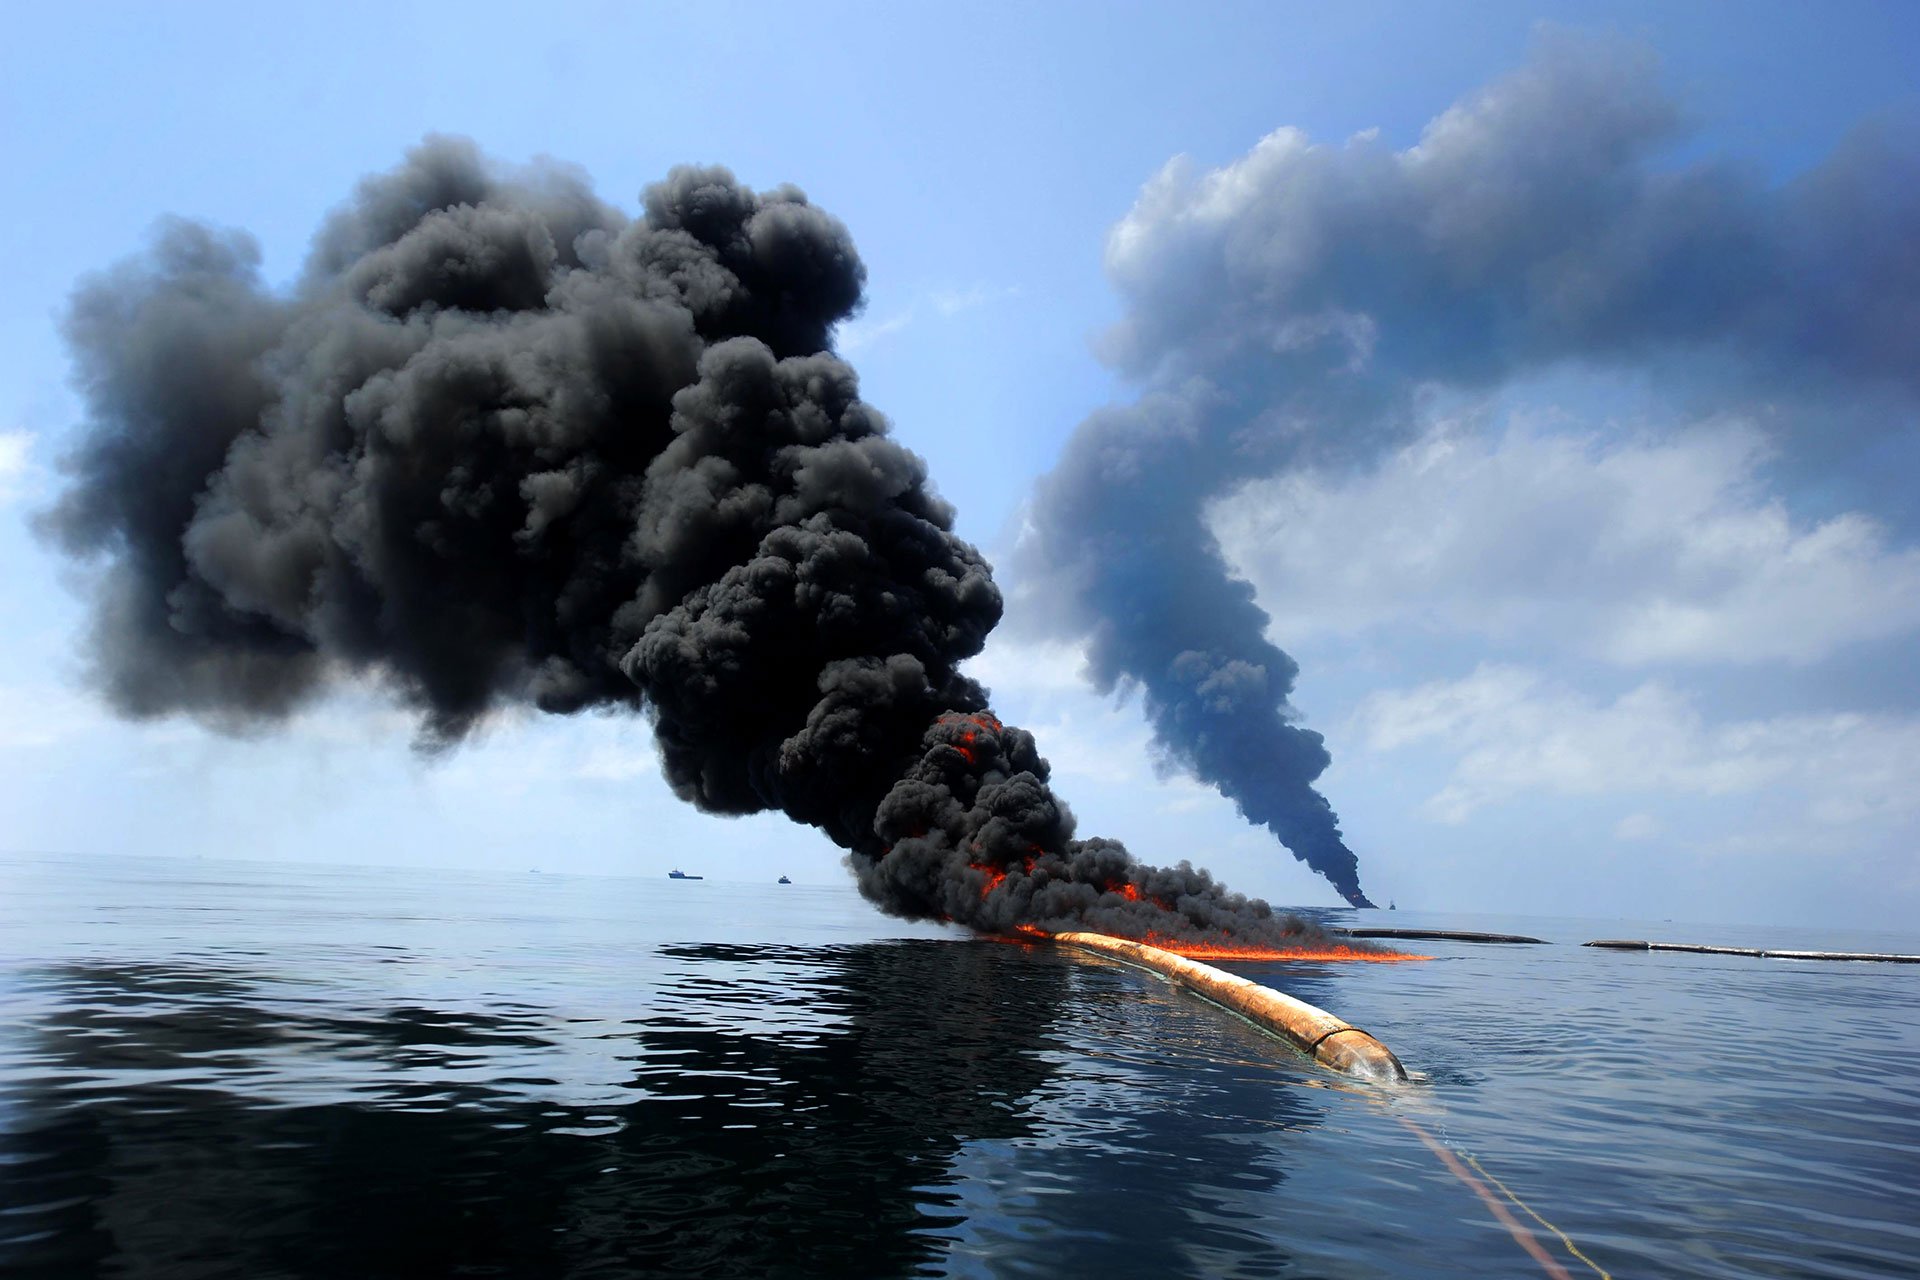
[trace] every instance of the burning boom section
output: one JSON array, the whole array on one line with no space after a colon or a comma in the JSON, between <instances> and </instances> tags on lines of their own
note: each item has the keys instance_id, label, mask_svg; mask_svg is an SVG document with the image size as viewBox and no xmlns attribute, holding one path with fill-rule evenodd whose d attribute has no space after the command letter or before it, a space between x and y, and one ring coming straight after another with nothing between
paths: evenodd
<instances>
[{"instance_id":1,"label":"burning boom section","mask_svg":"<svg viewBox=\"0 0 1920 1280\"><path fill-rule=\"evenodd\" d=\"M856 840L851 857L864 892L900 914L950 920L989 934L1095 929L1193 956L1212 958L1298 958L1396 960L1404 955L1372 944L1336 938L1304 918L1274 912L1265 902L1232 892L1186 862L1164 869L1137 862L1120 842L1102 838L1073 839L1073 816L1049 788L1049 764L1038 753L1032 735L983 711L940 715L922 739L920 755L880 804L874 822L881 848L872 855Z\"/></svg>"}]
</instances>

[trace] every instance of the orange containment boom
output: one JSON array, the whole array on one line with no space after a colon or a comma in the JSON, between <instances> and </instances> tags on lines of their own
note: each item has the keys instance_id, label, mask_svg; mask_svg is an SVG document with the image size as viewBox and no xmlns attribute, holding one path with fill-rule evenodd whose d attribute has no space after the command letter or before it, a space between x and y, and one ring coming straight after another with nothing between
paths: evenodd
<instances>
[{"instance_id":1,"label":"orange containment boom","mask_svg":"<svg viewBox=\"0 0 1920 1280\"><path fill-rule=\"evenodd\" d=\"M1408 1078L1404 1067L1390 1050L1370 1034L1321 1009L1234 974L1150 945L1098 933L1068 931L1051 934L1054 941L1070 944L1152 970L1275 1033L1324 1066L1349 1077L1379 1083L1404 1082Z\"/></svg>"}]
</instances>

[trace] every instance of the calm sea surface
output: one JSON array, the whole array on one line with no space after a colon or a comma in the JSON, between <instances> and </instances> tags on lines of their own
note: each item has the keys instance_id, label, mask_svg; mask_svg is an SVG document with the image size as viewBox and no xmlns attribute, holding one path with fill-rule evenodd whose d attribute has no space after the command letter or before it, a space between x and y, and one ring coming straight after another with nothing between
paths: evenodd
<instances>
[{"instance_id":1,"label":"calm sea surface","mask_svg":"<svg viewBox=\"0 0 1920 1280\"><path fill-rule=\"evenodd\" d=\"M1245 1023L1142 972L1052 949L978 941L877 916L851 888L274 866L233 861L0 859L0 1274L11 1277L782 1276L1915 1276L1920 1268L1920 967L1613 953L1571 945L1603 936L1865 950L1920 950L1915 936L1396 912L1367 923L1531 932L1552 947L1425 944L1427 964L1235 966L1378 1034L1421 1079L1394 1092L1343 1085ZM1496 1217L1488 1198L1530 1235L1537 1258Z\"/></svg>"}]
</instances>

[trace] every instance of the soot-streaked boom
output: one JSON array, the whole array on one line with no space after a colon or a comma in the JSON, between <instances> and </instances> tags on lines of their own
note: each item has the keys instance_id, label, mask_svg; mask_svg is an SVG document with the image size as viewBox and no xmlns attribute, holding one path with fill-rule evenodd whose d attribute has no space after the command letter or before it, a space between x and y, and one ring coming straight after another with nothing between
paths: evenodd
<instances>
[{"instance_id":1,"label":"soot-streaked boom","mask_svg":"<svg viewBox=\"0 0 1920 1280\"><path fill-rule=\"evenodd\" d=\"M831 327L859 305L865 272L844 227L790 186L755 194L721 168L681 168L645 193L644 216L632 221L597 199L579 174L555 165L506 175L461 140L434 139L361 188L320 230L303 277L285 293L263 288L250 238L184 222L164 225L149 254L81 284L66 329L91 416L67 492L44 525L70 553L105 563L94 611L93 670L113 706L134 717L186 712L227 728L276 721L343 676L377 679L419 715L422 745L445 749L501 704L644 710L676 794L716 814L779 808L845 847L862 890L886 911L1001 931L1020 925L1283 947L1313 941L1311 927L1223 889L1202 870L1140 866L1114 841L1078 839L1030 734L1001 724L959 663L979 652L1003 605L985 560L951 531L952 515L830 348Z\"/></svg>"}]
</instances>

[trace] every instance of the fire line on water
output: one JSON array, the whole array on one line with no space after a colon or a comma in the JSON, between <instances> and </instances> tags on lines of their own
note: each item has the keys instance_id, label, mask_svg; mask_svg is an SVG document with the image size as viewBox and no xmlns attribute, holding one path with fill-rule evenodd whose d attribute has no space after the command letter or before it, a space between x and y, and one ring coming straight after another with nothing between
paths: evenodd
<instances>
[{"instance_id":1,"label":"fire line on water","mask_svg":"<svg viewBox=\"0 0 1920 1280\"><path fill-rule=\"evenodd\" d=\"M1195 960L1349 962L1354 961L1381 963L1430 960L1434 957L1383 949L1364 949L1342 944L1324 947L1280 948L1186 941L1149 933L1146 937L1131 940ZM996 941L1030 944L1036 940L1052 940L1050 932L1033 925L1015 925L1012 934L982 935Z\"/></svg>"}]
</instances>

